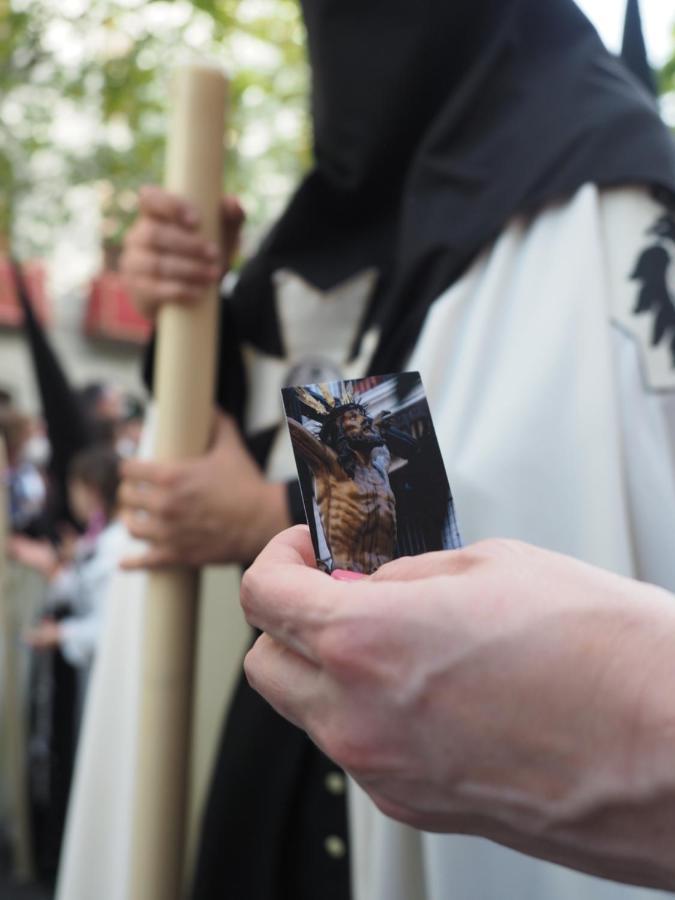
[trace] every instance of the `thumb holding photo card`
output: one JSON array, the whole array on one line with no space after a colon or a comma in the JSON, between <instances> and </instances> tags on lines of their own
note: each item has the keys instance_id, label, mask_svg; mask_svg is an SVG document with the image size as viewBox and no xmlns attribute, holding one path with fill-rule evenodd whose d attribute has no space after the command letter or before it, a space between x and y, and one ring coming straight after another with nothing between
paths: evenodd
<instances>
[{"instance_id":1,"label":"thumb holding photo card","mask_svg":"<svg viewBox=\"0 0 675 900\"><path fill-rule=\"evenodd\" d=\"M318 567L330 573L338 569L368 575L394 558L461 546L452 496L420 375L414 372L283 388L282 395L297 467L304 505Z\"/></svg>"}]
</instances>

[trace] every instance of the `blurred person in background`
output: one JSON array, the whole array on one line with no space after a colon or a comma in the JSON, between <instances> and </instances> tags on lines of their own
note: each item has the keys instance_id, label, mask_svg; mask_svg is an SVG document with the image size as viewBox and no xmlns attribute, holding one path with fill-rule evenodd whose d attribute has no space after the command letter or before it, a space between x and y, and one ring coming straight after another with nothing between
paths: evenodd
<instances>
[{"instance_id":1,"label":"blurred person in background","mask_svg":"<svg viewBox=\"0 0 675 900\"><path fill-rule=\"evenodd\" d=\"M122 415L116 426L115 448L119 456L124 459L132 457L136 455L139 445L143 427L145 411L143 403L136 397L130 394L124 394L124 406Z\"/></svg>"},{"instance_id":2,"label":"blurred person in background","mask_svg":"<svg viewBox=\"0 0 675 900\"><path fill-rule=\"evenodd\" d=\"M115 446L116 451L121 457L126 458L135 455L140 437L144 415L144 404L136 397L110 382L90 382L78 391L78 397L91 430L99 442L107 442Z\"/></svg>"},{"instance_id":3,"label":"blurred person in background","mask_svg":"<svg viewBox=\"0 0 675 900\"><path fill-rule=\"evenodd\" d=\"M45 506L47 494L45 468L49 450L39 424L27 415L20 412L10 404L3 404L0 408L0 436L4 440L8 465L8 479L10 510L10 524L12 531L30 533L40 522Z\"/></svg>"},{"instance_id":4,"label":"blurred person in background","mask_svg":"<svg viewBox=\"0 0 675 900\"><path fill-rule=\"evenodd\" d=\"M68 478L69 503L83 531L80 535L72 533L56 547L47 540L38 541L22 536L10 538L9 553L15 560L40 572L47 582L44 612L39 622L24 634L25 643L35 651L31 698L30 777L33 806L34 837L39 871L49 883L55 875L64 823L79 726L91 667L103 629L108 585L119 564L125 533L118 515L119 457L109 445L98 445L79 453L71 462Z\"/></svg>"},{"instance_id":5,"label":"blurred person in background","mask_svg":"<svg viewBox=\"0 0 675 900\"><path fill-rule=\"evenodd\" d=\"M94 655L101 627L107 583L118 565L123 527L118 517L117 494L119 483L119 459L114 450L104 445L94 447L79 454L71 464L68 487L70 504L84 530L83 534L59 554L54 551L48 563L46 557L42 570L49 583L47 614L41 623L25 635L27 644L37 650L59 648L67 660L86 675ZM30 564L30 557L25 548L25 542L18 537L9 544L15 558ZM57 620L50 613L65 608L71 609L66 616Z\"/></svg>"},{"instance_id":6,"label":"blurred person in background","mask_svg":"<svg viewBox=\"0 0 675 900\"><path fill-rule=\"evenodd\" d=\"M96 442L114 442L118 423L122 420L125 409L125 400L123 392L115 385L101 381L88 383L78 391L78 398L91 431Z\"/></svg>"},{"instance_id":7,"label":"blurred person in background","mask_svg":"<svg viewBox=\"0 0 675 900\"><path fill-rule=\"evenodd\" d=\"M273 533L304 518L290 447L280 419L280 386L414 369L422 373L467 542L498 533L540 544L675 589L673 437L675 382L675 312L665 275L674 253L675 150L652 98L605 49L572 0L485 0L421 7L402 2L356 6L328 0L304 0L312 70L315 165L224 303L218 402L223 410L212 448L204 458L174 465L127 461L121 494L131 532L149 545L131 566L249 562ZM604 884L469 837L423 835L384 818L357 789L350 789L351 849L347 834L346 787L342 773L299 730L281 720L241 681L228 714L205 820L194 893L197 900L235 896L240 900L343 900L352 895L369 900L474 900L478 895L529 898L638 898L641 891ZM152 316L164 302L190 303L223 272L223 251L199 239L194 209L155 187L141 194L139 218L128 237L121 267L140 308ZM236 235L243 214L232 199L223 202L223 232Z\"/></svg>"}]
</instances>

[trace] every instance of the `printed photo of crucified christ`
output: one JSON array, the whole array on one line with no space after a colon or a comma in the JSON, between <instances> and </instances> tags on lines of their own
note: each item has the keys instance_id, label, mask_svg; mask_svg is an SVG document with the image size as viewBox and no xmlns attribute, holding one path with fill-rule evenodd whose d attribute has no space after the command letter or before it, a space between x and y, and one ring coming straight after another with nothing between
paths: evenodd
<instances>
[{"instance_id":1,"label":"printed photo of crucified christ","mask_svg":"<svg viewBox=\"0 0 675 900\"><path fill-rule=\"evenodd\" d=\"M451 492L419 372L346 380L283 388L282 393L308 522L312 536L318 566L329 572L340 568L369 575L392 558L461 546Z\"/></svg>"}]
</instances>

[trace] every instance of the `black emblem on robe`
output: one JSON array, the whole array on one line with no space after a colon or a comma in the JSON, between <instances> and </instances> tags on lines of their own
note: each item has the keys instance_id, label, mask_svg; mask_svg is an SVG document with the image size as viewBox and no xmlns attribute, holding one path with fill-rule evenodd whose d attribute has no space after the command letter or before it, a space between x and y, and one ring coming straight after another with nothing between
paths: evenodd
<instances>
[{"instance_id":1,"label":"black emblem on robe","mask_svg":"<svg viewBox=\"0 0 675 900\"><path fill-rule=\"evenodd\" d=\"M657 235L657 240L642 252L630 277L641 285L633 312L637 314L651 314L653 322L651 341L652 347L663 343L669 344L673 368L675 368L675 294L669 283L669 270L675 259L675 215L666 213L648 230L648 234Z\"/></svg>"}]
</instances>

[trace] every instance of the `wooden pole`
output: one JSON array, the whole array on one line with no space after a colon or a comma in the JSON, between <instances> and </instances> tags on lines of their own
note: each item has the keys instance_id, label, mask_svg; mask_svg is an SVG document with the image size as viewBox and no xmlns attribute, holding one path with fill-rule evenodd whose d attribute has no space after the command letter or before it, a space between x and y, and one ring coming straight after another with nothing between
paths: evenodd
<instances>
[{"instance_id":1,"label":"wooden pole","mask_svg":"<svg viewBox=\"0 0 675 900\"><path fill-rule=\"evenodd\" d=\"M140 723L132 849L131 900L173 900L181 895L185 834L194 650L197 613L198 572L179 568L149 574L143 649ZM189 308L176 305L163 307L158 320L154 388L158 415L155 459L172 460L200 455L207 447L213 412L217 323L217 287L208 290L200 304ZM166 187L189 200L199 213L203 234L210 240L219 241L219 214L223 169L223 150L227 81L221 72L208 68L192 67L180 70L175 79L169 136Z\"/></svg>"},{"instance_id":2,"label":"wooden pole","mask_svg":"<svg viewBox=\"0 0 675 900\"><path fill-rule=\"evenodd\" d=\"M26 711L21 683L18 653L19 629L16 612L8 592L7 538L9 530L9 500L7 494L6 474L8 470L4 440L0 439L0 636L4 639L3 660L4 725L6 744L6 771L10 788L13 871L15 880L20 883L31 881L34 877L34 870L30 823L27 768Z\"/></svg>"}]
</instances>

